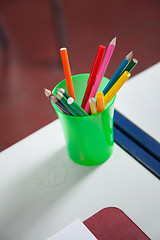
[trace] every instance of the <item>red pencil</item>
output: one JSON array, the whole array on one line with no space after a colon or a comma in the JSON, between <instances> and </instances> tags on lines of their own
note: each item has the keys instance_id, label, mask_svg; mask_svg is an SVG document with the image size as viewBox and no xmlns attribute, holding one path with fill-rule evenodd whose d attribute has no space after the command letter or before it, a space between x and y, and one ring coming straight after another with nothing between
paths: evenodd
<instances>
[{"instance_id":1,"label":"red pencil","mask_svg":"<svg viewBox=\"0 0 160 240\"><path fill-rule=\"evenodd\" d=\"M96 79L100 65L106 48L105 46L99 45L99 46L94 62L91 70L90 75L88 79L87 86L82 102L81 107L84 108L88 99L90 93Z\"/></svg>"}]
</instances>

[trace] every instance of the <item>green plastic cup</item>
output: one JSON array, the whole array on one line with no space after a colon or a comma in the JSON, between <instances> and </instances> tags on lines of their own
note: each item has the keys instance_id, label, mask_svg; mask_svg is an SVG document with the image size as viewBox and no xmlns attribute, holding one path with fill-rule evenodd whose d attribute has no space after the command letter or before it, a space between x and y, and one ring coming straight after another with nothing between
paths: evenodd
<instances>
[{"instance_id":1,"label":"green plastic cup","mask_svg":"<svg viewBox=\"0 0 160 240\"><path fill-rule=\"evenodd\" d=\"M114 141L113 130L114 104L115 96L106 106L104 111L94 115L86 116L82 117L78 117L67 115L61 112L56 106L52 104L56 111L58 117L61 123L67 145L68 152L70 159L79 164L89 166L98 165L105 162L111 155L113 151ZM82 101L85 91L89 74L79 74L72 77L75 93L76 101L80 106ZM65 89L67 92L66 80L62 80L53 90L53 94L56 95L57 87ZM102 91L106 85L109 80L107 78L103 77L100 85L98 91Z\"/></svg>"}]
</instances>

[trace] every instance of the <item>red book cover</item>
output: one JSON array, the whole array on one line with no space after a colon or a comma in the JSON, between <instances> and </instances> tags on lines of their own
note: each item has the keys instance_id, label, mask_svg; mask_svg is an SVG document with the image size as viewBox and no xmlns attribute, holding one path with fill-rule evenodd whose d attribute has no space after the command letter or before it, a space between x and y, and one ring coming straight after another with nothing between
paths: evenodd
<instances>
[{"instance_id":1,"label":"red book cover","mask_svg":"<svg viewBox=\"0 0 160 240\"><path fill-rule=\"evenodd\" d=\"M150 240L150 239L133 221L121 210L117 208L113 207L108 207L110 208L105 208L100 211L89 218L83 222L85 225L93 234L98 240Z\"/></svg>"}]
</instances>

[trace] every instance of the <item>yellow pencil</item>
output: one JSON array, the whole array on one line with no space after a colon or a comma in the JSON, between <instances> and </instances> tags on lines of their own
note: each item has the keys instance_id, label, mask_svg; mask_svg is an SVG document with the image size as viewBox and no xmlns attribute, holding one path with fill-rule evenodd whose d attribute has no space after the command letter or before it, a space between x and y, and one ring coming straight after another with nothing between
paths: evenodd
<instances>
[{"instance_id":1,"label":"yellow pencil","mask_svg":"<svg viewBox=\"0 0 160 240\"><path fill-rule=\"evenodd\" d=\"M72 80L70 67L68 55L67 50L67 48L61 48L60 51L62 62L65 76L68 92L68 93L70 96L70 97L74 98L75 101L75 96L73 84Z\"/></svg>"},{"instance_id":2,"label":"yellow pencil","mask_svg":"<svg viewBox=\"0 0 160 240\"><path fill-rule=\"evenodd\" d=\"M103 93L102 92L98 92L96 95L97 101L97 113L102 112L104 109L105 111L104 97Z\"/></svg>"},{"instance_id":3,"label":"yellow pencil","mask_svg":"<svg viewBox=\"0 0 160 240\"><path fill-rule=\"evenodd\" d=\"M109 101L110 103L110 101L122 86L125 82L131 75L128 71L125 71L121 76L112 87L107 93L104 97L104 101L105 107Z\"/></svg>"},{"instance_id":4,"label":"yellow pencil","mask_svg":"<svg viewBox=\"0 0 160 240\"><path fill-rule=\"evenodd\" d=\"M89 100L90 110L91 108L91 114L96 114L97 113L96 104L95 98L91 97Z\"/></svg>"}]
</instances>

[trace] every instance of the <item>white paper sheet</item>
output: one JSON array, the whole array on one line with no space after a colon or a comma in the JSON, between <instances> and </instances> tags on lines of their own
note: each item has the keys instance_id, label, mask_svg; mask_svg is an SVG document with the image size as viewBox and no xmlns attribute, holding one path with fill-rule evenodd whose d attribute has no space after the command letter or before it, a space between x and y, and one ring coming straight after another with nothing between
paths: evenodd
<instances>
[{"instance_id":1,"label":"white paper sheet","mask_svg":"<svg viewBox=\"0 0 160 240\"><path fill-rule=\"evenodd\" d=\"M78 219L76 220L62 230L56 234L47 239L48 240L98 240L94 236L82 222L80 219Z\"/></svg>"}]
</instances>

